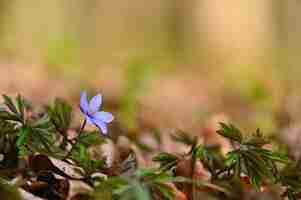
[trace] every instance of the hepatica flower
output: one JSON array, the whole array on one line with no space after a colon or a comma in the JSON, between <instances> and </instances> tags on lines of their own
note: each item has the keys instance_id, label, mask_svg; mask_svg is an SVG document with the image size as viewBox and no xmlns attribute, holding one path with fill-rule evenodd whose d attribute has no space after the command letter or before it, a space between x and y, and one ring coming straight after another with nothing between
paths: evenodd
<instances>
[{"instance_id":1,"label":"hepatica flower","mask_svg":"<svg viewBox=\"0 0 301 200\"><path fill-rule=\"evenodd\" d=\"M80 107L81 111L85 116L85 118L88 124L93 124L97 126L102 132L103 134L107 134L108 130L107 129L107 123L108 123L112 122L114 118L112 114L108 112L100 111L100 109L102 102L102 95L100 94L94 96L88 103L87 92L83 92L81 93L80 102Z\"/></svg>"}]
</instances>

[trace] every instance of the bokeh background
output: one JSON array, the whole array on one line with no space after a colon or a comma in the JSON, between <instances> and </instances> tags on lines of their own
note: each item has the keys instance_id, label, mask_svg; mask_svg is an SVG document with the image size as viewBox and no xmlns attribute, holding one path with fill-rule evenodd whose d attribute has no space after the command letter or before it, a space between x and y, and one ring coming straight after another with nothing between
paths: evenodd
<instances>
[{"instance_id":1,"label":"bokeh background","mask_svg":"<svg viewBox=\"0 0 301 200\"><path fill-rule=\"evenodd\" d=\"M299 124L301 108L300 87L301 13L301 2L294 0L255 0L249 1L229 0L225 1L217 0L151 0L47 0L43 1L27 0L0 0L0 93L14 94L19 93L35 102L42 104L51 100L58 96L65 98L76 104L81 90L88 90L91 95L100 91L104 96L104 104L108 109L112 109L118 120L130 128L134 129L140 126L170 128L179 128L190 131L198 131L201 126L218 121L228 120L246 129L260 127L267 133L277 132L278 128Z\"/></svg>"}]
</instances>

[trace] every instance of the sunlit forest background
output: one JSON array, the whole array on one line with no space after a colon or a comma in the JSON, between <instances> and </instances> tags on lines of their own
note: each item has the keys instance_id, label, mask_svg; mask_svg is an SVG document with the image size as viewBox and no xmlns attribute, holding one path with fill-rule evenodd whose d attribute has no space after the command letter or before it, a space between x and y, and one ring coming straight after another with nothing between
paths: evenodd
<instances>
[{"instance_id":1,"label":"sunlit forest background","mask_svg":"<svg viewBox=\"0 0 301 200\"><path fill-rule=\"evenodd\" d=\"M178 128L197 133L202 126L225 120L233 122L243 128L260 127L268 134L276 132L279 128L298 125L300 121L301 102L300 89L300 55L301 45L300 2L293 0L280 1L264 0L241 1L235 0L226 1L214 0L163 0L126 0L121 1L113 0L50 0L46 1L22 0L0 0L0 93L14 94L19 93L35 102L42 104L57 96L65 98L77 105L80 90L87 90L91 93L101 92L104 96L105 106L112 108L117 120L134 129L142 126L166 128Z\"/></svg>"}]
</instances>

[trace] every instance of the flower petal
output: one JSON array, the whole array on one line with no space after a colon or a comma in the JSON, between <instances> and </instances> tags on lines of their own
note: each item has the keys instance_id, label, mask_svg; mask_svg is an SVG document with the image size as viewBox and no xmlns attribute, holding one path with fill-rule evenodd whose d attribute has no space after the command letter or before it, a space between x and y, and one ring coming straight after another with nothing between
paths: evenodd
<instances>
[{"instance_id":1,"label":"flower petal","mask_svg":"<svg viewBox=\"0 0 301 200\"><path fill-rule=\"evenodd\" d=\"M106 123L109 123L113 121L114 119L114 117L111 113L102 111L100 112L98 112L93 115L97 120L100 120Z\"/></svg>"},{"instance_id":2,"label":"flower petal","mask_svg":"<svg viewBox=\"0 0 301 200\"><path fill-rule=\"evenodd\" d=\"M100 129L101 129L101 130L103 134L107 134L108 131L106 123L100 120L93 118L92 120L95 125Z\"/></svg>"},{"instance_id":3,"label":"flower petal","mask_svg":"<svg viewBox=\"0 0 301 200\"><path fill-rule=\"evenodd\" d=\"M85 118L88 124L94 124L93 119L88 115L86 115Z\"/></svg>"},{"instance_id":4,"label":"flower petal","mask_svg":"<svg viewBox=\"0 0 301 200\"><path fill-rule=\"evenodd\" d=\"M89 107L88 101L87 98L87 92L83 91L82 93L81 91L80 100L80 108L83 113L88 113Z\"/></svg>"},{"instance_id":5,"label":"flower petal","mask_svg":"<svg viewBox=\"0 0 301 200\"><path fill-rule=\"evenodd\" d=\"M102 98L101 94L99 94L95 96L90 100L89 105L89 112L94 113L98 111L99 110L102 103Z\"/></svg>"}]
</instances>

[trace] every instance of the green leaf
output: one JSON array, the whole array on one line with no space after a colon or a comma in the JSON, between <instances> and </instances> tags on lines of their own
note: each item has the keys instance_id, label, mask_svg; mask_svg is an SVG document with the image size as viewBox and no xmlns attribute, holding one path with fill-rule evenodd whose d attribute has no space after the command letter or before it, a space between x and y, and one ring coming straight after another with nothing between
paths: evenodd
<instances>
[{"instance_id":1,"label":"green leaf","mask_svg":"<svg viewBox=\"0 0 301 200\"><path fill-rule=\"evenodd\" d=\"M54 142L53 133L49 132L48 131L44 129L40 129L34 128L35 129L31 129L32 133L33 136L31 137L33 144L32 142L31 147L35 149L36 151L46 153L44 154L51 155L52 153L52 149Z\"/></svg>"},{"instance_id":2,"label":"green leaf","mask_svg":"<svg viewBox=\"0 0 301 200\"><path fill-rule=\"evenodd\" d=\"M71 157L77 164L77 165L81 167L85 170L87 174L91 174L95 172L99 171L105 167L106 163L104 159L102 160L96 160L92 159L90 154L88 150L88 147L83 144L77 144L72 150Z\"/></svg>"},{"instance_id":3,"label":"green leaf","mask_svg":"<svg viewBox=\"0 0 301 200\"><path fill-rule=\"evenodd\" d=\"M15 114L18 114L18 111L11 98L8 96L4 94L2 95L4 100L4 104L9 108L9 110Z\"/></svg>"},{"instance_id":4,"label":"green leaf","mask_svg":"<svg viewBox=\"0 0 301 200\"><path fill-rule=\"evenodd\" d=\"M250 177L251 184L259 191L260 189L261 183L262 181L260 176L255 173Z\"/></svg>"},{"instance_id":5,"label":"green leaf","mask_svg":"<svg viewBox=\"0 0 301 200\"><path fill-rule=\"evenodd\" d=\"M242 134L239 129L237 129L234 125L230 124L228 125L224 123L220 122L222 123L220 123L221 129L218 130L217 133L223 136L224 137L225 137L238 142L241 143L243 139Z\"/></svg>"},{"instance_id":6,"label":"green leaf","mask_svg":"<svg viewBox=\"0 0 301 200\"><path fill-rule=\"evenodd\" d=\"M269 144L270 143L268 139L264 137L260 130L261 129L257 129L255 133L243 143L246 145L252 145L257 147L261 147L266 144Z\"/></svg>"},{"instance_id":7,"label":"green leaf","mask_svg":"<svg viewBox=\"0 0 301 200\"><path fill-rule=\"evenodd\" d=\"M188 146L192 146L193 147L197 145L198 139L197 141L197 136L192 136L192 135L180 130L178 130L176 134L172 135L171 136L172 139L177 142L182 143Z\"/></svg>"},{"instance_id":8,"label":"green leaf","mask_svg":"<svg viewBox=\"0 0 301 200\"><path fill-rule=\"evenodd\" d=\"M110 177L104 182L109 185L110 185L110 187L114 190L115 190L121 187L125 186L129 184L129 181L122 177L117 177L118 176L114 177Z\"/></svg>"},{"instance_id":9,"label":"green leaf","mask_svg":"<svg viewBox=\"0 0 301 200\"><path fill-rule=\"evenodd\" d=\"M224 157L219 146L211 146L205 147L201 145L198 146L194 148L194 155L198 158L200 159L206 169L207 169L214 175L217 170L225 168L224 167Z\"/></svg>"},{"instance_id":10,"label":"green leaf","mask_svg":"<svg viewBox=\"0 0 301 200\"><path fill-rule=\"evenodd\" d=\"M99 134L99 131L84 131L83 133L78 136L78 143L81 144L86 145L84 146L89 147L99 145L106 143L106 141L104 137Z\"/></svg>"},{"instance_id":11,"label":"green leaf","mask_svg":"<svg viewBox=\"0 0 301 200\"><path fill-rule=\"evenodd\" d=\"M50 119L58 131L64 133L68 130L69 126L70 126L71 120L72 114L71 116L72 110L72 108L68 103L61 99L57 98L56 98L53 106L48 107L48 113L50 117Z\"/></svg>"},{"instance_id":12,"label":"green leaf","mask_svg":"<svg viewBox=\"0 0 301 200\"><path fill-rule=\"evenodd\" d=\"M295 190L300 190L301 192L301 176L300 172L299 167L296 163L289 163L281 170L280 174L280 178L282 185L287 186L294 189Z\"/></svg>"},{"instance_id":13,"label":"green leaf","mask_svg":"<svg viewBox=\"0 0 301 200\"><path fill-rule=\"evenodd\" d=\"M163 152L160 153L155 156L154 156L152 160L155 162L159 162L160 163L160 167L164 172L164 170L168 170L172 168L176 165L178 158L177 156L169 153Z\"/></svg>"},{"instance_id":14,"label":"green leaf","mask_svg":"<svg viewBox=\"0 0 301 200\"><path fill-rule=\"evenodd\" d=\"M173 191L169 186L162 183L156 183L158 184L154 184L153 187L154 188L158 190L162 195L164 199L169 200L173 200L175 197L175 195Z\"/></svg>"},{"instance_id":15,"label":"green leaf","mask_svg":"<svg viewBox=\"0 0 301 200\"><path fill-rule=\"evenodd\" d=\"M159 162L162 163L175 161L179 158L175 155L170 153L164 152L162 152L158 154L154 157L153 158L152 160L156 162Z\"/></svg>"},{"instance_id":16,"label":"green leaf","mask_svg":"<svg viewBox=\"0 0 301 200\"><path fill-rule=\"evenodd\" d=\"M255 148L251 150L254 151L261 155L263 158L271 160L277 162L284 163L288 163L289 161L288 157L285 155L281 154L277 152L274 152L270 150L261 148Z\"/></svg>"},{"instance_id":17,"label":"green leaf","mask_svg":"<svg viewBox=\"0 0 301 200\"><path fill-rule=\"evenodd\" d=\"M22 99L21 95L18 94L17 99L16 97L18 108L21 118L22 119L24 120L25 107L23 97Z\"/></svg>"},{"instance_id":18,"label":"green leaf","mask_svg":"<svg viewBox=\"0 0 301 200\"><path fill-rule=\"evenodd\" d=\"M231 168L239 161L239 157L240 157L239 153L236 152L238 151L231 151L233 152L229 152L226 157L225 164L225 165L227 168Z\"/></svg>"},{"instance_id":19,"label":"green leaf","mask_svg":"<svg viewBox=\"0 0 301 200\"><path fill-rule=\"evenodd\" d=\"M102 160L93 160L89 161L91 162L91 168L97 170L103 169L106 165L106 161L104 159Z\"/></svg>"},{"instance_id":20,"label":"green leaf","mask_svg":"<svg viewBox=\"0 0 301 200\"><path fill-rule=\"evenodd\" d=\"M88 155L87 156L88 152L87 154L87 149L85 148L86 147L80 144L79 145L79 160L85 160L86 159Z\"/></svg>"},{"instance_id":21,"label":"green leaf","mask_svg":"<svg viewBox=\"0 0 301 200\"><path fill-rule=\"evenodd\" d=\"M29 135L29 131L30 132L28 128L24 127L22 127L19 132L18 138L16 142L17 146L19 147L23 145L25 142L26 144L27 139Z\"/></svg>"},{"instance_id":22,"label":"green leaf","mask_svg":"<svg viewBox=\"0 0 301 200\"><path fill-rule=\"evenodd\" d=\"M4 119L5 120L11 120L20 122L24 124L25 119L24 118L24 114L25 110L22 98L19 94L17 98L16 97L17 106L16 106L11 98L12 97L6 96L8 95L3 95L4 103L6 105L10 112L4 111L6 110L1 110L0 118Z\"/></svg>"},{"instance_id":23,"label":"green leaf","mask_svg":"<svg viewBox=\"0 0 301 200\"><path fill-rule=\"evenodd\" d=\"M0 139L1 137L2 136L11 135L11 136L18 132L19 131L15 124L15 123L9 121L3 120L0 119Z\"/></svg>"},{"instance_id":24,"label":"green leaf","mask_svg":"<svg viewBox=\"0 0 301 200\"><path fill-rule=\"evenodd\" d=\"M15 115L5 111L0 111L0 119L4 120L19 121L19 118Z\"/></svg>"},{"instance_id":25,"label":"green leaf","mask_svg":"<svg viewBox=\"0 0 301 200\"><path fill-rule=\"evenodd\" d=\"M42 129L49 130L53 129L53 127L51 123L50 124L50 119L48 115L46 114L48 113L44 114L40 117L41 118L36 119L33 121L29 121L31 127L37 129Z\"/></svg>"}]
</instances>

